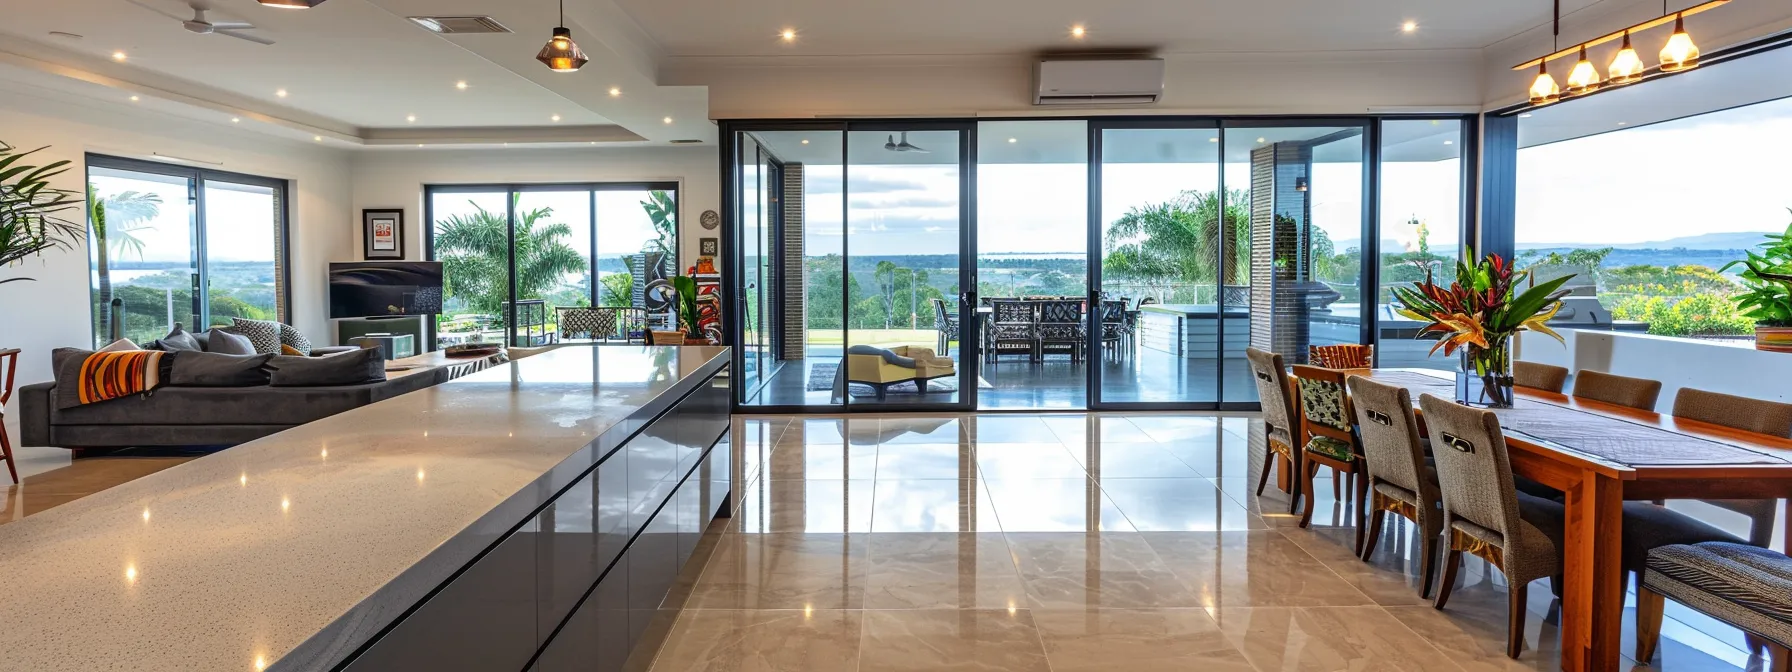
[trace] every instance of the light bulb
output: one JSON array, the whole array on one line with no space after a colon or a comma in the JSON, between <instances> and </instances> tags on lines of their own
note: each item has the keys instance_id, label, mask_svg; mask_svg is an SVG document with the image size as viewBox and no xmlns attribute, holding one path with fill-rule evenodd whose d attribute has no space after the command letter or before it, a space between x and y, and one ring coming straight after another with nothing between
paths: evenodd
<instances>
[{"instance_id":1,"label":"light bulb","mask_svg":"<svg viewBox=\"0 0 1792 672\"><path fill-rule=\"evenodd\" d=\"M1661 67L1662 72L1675 72L1697 67L1700 55L1700 51L1684 28L1683 17L1677 16L1674 32L1660 53Z\"/></svg>"},{"instance_id":2,"label":"light bulb","mask_svg":"<svg viewBox=\"0 0 1792 672\"><path fill-rule=\"evenodd\" d=\"M1626 32L1622 48L1614 58L1608 68L1608 84L1616 86L1633 83L1640 80L1646 68L1637 53L1631 45L1628 32Z\"/></svg>"},{"instance_id":3,"label":"light bulb","mask_svg":"<svg viewBox=\"0 0 1792 672\"><path fill-rule=\"evenodd\" d=\"M1560 89L1553 77L1547 71L1547 65L1544 63L1539 65L1539 73L1530 88L1529 102L1534 105L1542 105L1557 102L1560 97Z\"/></svg>"},{"instance_id":4,"label":"light bulb","mask_svg":"<svg viewBox=\"0 0 1792 672\"><path fill-rule=\"evenodd\" d=\"M1586 55L1584 45L1581 46L1579 59L1567 79L1569 95L1581 95L1593 92L1600 88L1601 82L1598 72Z\"/></svg>"}]
</instances>

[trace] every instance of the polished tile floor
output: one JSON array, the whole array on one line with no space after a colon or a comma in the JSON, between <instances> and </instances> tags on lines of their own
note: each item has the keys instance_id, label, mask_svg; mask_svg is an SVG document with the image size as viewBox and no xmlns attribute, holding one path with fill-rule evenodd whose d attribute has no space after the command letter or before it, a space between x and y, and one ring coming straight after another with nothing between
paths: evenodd
<instances>
[{"instance_id":1,"label":"polished tile floor","mask_svg":"<svg viewBox=\"0 0 1792 672\"><path fill-rule=\"evenodd\" d=\"M736 416L736 509L653 666L654 670L1259 670L1556 670L1557 640L1547 588L1532 590L1524 656L1515 662L1504 657L1505 580L1479 560L1467 560L1448 610L1439 613L1417 595L1416 541L1409 526L1394 527L1369 564L1352 556L1354 531L1329 482L1321 482L1315 524L1301 530L1281 494L1252 495L1262 429L1245 416L1064 414L838 418ZM1658 666L1670 670L1736 670L1751 664L1737 631L1671 606Z\"/></svg>"}]
</instances>

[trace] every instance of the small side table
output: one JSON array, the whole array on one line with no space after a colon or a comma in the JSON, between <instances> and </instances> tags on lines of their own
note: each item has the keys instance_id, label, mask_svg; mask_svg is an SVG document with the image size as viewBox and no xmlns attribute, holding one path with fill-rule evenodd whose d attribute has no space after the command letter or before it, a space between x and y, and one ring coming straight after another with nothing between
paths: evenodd
<instances>
[{"instance_id":1,"label":"small side table","mask_svg":"<svg viewBox=\"0 0 1792 672\"><path fill-rule=\"evenodd\" d=\"M372 333L347 339L348 344L370 349L380 349L385 360L391 360L414 356L416 352L415 347L415 337L411 334Z\"/></svg>"}]
</instances>

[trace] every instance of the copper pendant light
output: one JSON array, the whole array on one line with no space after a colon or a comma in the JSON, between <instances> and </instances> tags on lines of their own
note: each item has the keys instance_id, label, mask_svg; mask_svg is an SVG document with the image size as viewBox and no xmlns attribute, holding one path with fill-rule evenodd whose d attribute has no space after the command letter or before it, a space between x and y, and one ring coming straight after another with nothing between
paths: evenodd
<instances>
[{"instance_id":1,"label":"copper pendant light","mask_svg":"<svg viewBox=\"0 0 1792 672\"><path fill-rule=\"evenodd\" d=\"M572 41L570 30L563 25L553 28L552 37L535 58L555 72L575 72L585 65L589 60L576 43ZM564 25L564 0L560 1L560 23Z\"/></svg>"}]
</instances>

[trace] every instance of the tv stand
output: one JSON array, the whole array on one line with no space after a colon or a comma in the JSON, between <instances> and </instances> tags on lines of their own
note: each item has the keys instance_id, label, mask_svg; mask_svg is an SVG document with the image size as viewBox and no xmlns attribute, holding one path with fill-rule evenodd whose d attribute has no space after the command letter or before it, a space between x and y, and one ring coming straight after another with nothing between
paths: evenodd
<instances>
[{"instance_id":1,"label":"tv stand","mask_svg":"<svg viewBox=\"0 0 1792 672\"><path fill-rule=\"evenodd\" d=\"M340 319L336 321L337 344L348 344L348 339L376 333L391 334L407 334L413 337L417 352L425 352L432 349L427 341L426 315L398 315Z\"/></svg>"}]
</instances>

